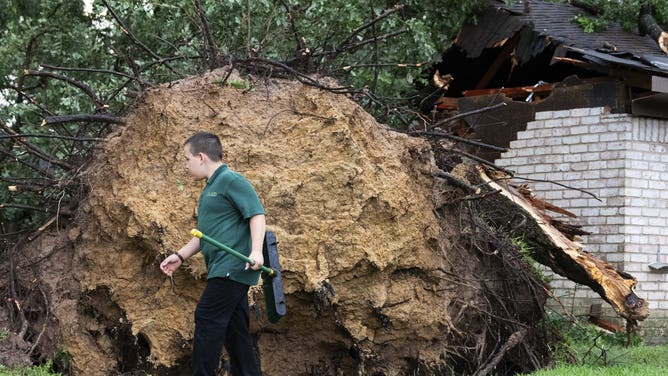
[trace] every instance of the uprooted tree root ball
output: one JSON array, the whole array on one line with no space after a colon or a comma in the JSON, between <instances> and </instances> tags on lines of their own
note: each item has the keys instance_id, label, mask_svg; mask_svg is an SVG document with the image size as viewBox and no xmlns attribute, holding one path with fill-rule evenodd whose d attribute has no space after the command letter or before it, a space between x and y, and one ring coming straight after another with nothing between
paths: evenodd
<instances>
[{"instance_id":1,"label":"uprooted tree root ball","mask_svg":"<svg viewBox=\"0 0 668 376\"><path fill-rule=\"evenodd\" d=\"M256 188L266 210L268 226L277 234L288 313L277 325L266 322L261 288L251 289L251 326L264 375L289 375L500 374L534 370L551 362L541 322L546 294L524 257L486 221L486 198L474 198L436 175L438 169L430 142L386 129L348 98L297 83L274 79L256 80L247 91L223 83L224 69L145 92L129 115L126 125L111 135L85 173L90 190L71 224L43 235L24 247L16 266L16 280L21 289L34 291L25 310L29 329L41 336L34 356L49 357L65 348L73 375L101 375L144 370L158 376L188 373L195 305L205 282L204 262L196 255L170 279L159 271L159 262L189 239L201 184L187 177L181 152L186 137L202 129L221 136L228 166L245 174ZM463 166L449 172L465 180L467 169Z\"/></svg>"}]
</instances>

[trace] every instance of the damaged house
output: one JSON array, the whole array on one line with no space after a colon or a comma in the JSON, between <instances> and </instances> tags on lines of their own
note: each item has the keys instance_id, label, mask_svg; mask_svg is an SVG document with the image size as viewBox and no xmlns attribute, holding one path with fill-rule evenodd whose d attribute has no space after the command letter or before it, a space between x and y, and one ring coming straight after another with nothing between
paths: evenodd
<instances>
[{"instance_id":1,"label":"damaged house","mask_svg":"<svg viewBox=\"0 0 668 376\"><path fill-rule=\"evenodd\" d=\"M611 24L602 32L586 33L572 20L580 15L591 15L587 10L568 4L539 1L523 1L508 5L501 1L490 1L490 7L477 18L477 23L464 25L453 45L444 55L436 76L449 74L453 78L443 96L430 107L440 117L487 108L494 108L465 118L465 127L474 139L506 148L506 152L480 149L478 155L515 174L515 183L527 185L536 195L566 210L554 216L572 217L582 230L580 238L583 248L637 278L636 292L650 301L650 316L642 325L644 339L650 343L665 342L666 320L668 316L668 141L668 56L659 38L626 32L617 24ZM592 290L554 274L552 285L561 304L576 314L611 321L615 315ZM644 17L651 21L651 14Z\"/></svg>"}]
</instances>

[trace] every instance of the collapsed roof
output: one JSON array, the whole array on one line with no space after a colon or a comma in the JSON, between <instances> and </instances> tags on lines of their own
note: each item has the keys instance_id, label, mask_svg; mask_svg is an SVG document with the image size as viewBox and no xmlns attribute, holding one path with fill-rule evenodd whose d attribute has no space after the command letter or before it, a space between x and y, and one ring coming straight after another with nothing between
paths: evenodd
<instances>
[{"instance_id":1,"label":"collapsed roof","mask_svg":"<svg viewBox=\"0 0 668 376\"><path fill-rule=\"evenodd\" d=\"M519 65L523 65L549 48L553 51L552 62L563 61L578 64L594 70L605 68L626 68L631 70L647 72L668 78L668 58L649 35L641 35L624 31L619 23L612 23L603 31L589 34L572 21L579 15L587 15L587 11L572 5L535 0L530 2L528 6L519 2L508 5L499 0L492 0L490 8L479 16L477 24L468 24L464 26L455 43L466 52L468 58L478 58L486 48L502 46L509 42L513 44L513 57Z\"/></svg>"},{"instance_id":2,"label":"collapsed roof","mask_svg":"<svg viewBox=\"0 0 668 376\"><path fill-rule=\"evenodd\" d=\"M619 23L610 23L603 32L587 33L572 20L579 15L591 15L585 10L572 5L539 0L517 1L510 5L500 0L490 0L490 6L477 17L477 22L463 25L452 47L444 53L442 63L436 65L436 77L451 76L443 96L434 102L424 101L423 111L431 111L434 107L449 116L454 113L463 113L505 102L508 106L464 119L482 141L506 148L517 132L524 129L527 121L533 120L535 112L582 107L608 107L613 112L626 112L641 116L668 118L668 57L650 36L624 31ZM483 152L485 159L494 160L498 152Z\"/></svg>"}]
</instances>

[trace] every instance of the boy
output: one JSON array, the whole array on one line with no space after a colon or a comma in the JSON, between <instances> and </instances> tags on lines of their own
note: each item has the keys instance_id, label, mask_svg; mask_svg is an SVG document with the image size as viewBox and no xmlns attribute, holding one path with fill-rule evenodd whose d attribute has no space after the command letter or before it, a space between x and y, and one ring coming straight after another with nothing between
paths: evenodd
<instances>
[{"instance_id":1,"label":"boy","mask_svg":"<svg viewBox=\"0 0 668 376\"><path fill-rule=\"evenodd\" d=\"M184 149L187 170L197 180L206 179L206 185L200 195L198 206L198 229L213 238L246 255L255 262L252 266L232 255L194 237L186 245L163 261L160 266L164 273L170 276L185 260L201 250L207 267L207 283L195 310L195 328L192 360L194 376L215 376L224 344L230 358L230 370L232 375L260 375L252 340L249 331L249 310L247 296L249 286L258 284L259 270L264 263L262 251L265 231L265 221L264 210L251 184L241 175L229 169L222 161L222 146L218 136L205 132L197 132L185 142Z\"/></svg>"}]
</instances>

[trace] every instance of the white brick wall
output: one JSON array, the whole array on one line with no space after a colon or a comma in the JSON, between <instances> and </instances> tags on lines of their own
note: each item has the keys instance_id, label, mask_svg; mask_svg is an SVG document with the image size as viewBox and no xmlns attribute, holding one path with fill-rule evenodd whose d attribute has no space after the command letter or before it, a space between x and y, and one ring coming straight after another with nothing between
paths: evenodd
<instances>
[{"instance_id":1,"label":"white brick wall","mask_svg":"<svg viewBox=\"0 0 668 376\"><path fill-rule=\"evenodd\" d=\"M661 250L659 260L668 264L668 121L648 118L639 118L626 114L609 114L602 108L582 108L563 111L549 111L537 113L534 121L527 124L527 129L517 135L517 140L510 143L510 149L495 162L499 166L515 171L518 177L553 181L586 191L596 196L598 200L585 192L545 182L516 181L529 184L537 195L576 214L579 218L567 222L581 225L593 234L581 237L586 250L635 276L638 280L637 294L650 301L650 319L640 324L650 333L663 333L667 329L665 319L668 315L668 275L651 271L648 265L657 260L657 249ZM587 314L590 303L601 302L597 295L584 286L578 286L555 275L553 283L556 295L577 314ZM667 342L668 338L658 337L648 333L649 341ZM616 316L609 311L610 318Z\"/></svg>"}]
</instances>

